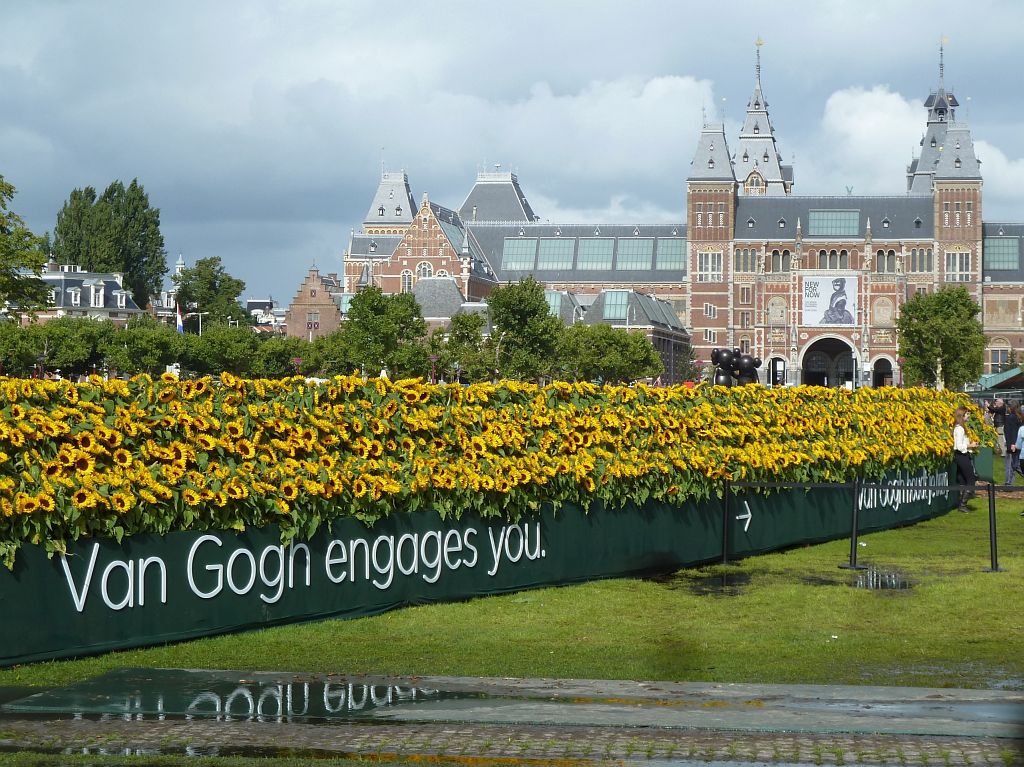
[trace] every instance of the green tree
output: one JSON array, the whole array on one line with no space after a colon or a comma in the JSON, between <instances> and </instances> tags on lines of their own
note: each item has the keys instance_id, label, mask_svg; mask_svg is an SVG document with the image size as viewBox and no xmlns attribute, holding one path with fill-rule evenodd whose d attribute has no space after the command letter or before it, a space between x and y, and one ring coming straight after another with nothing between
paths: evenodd
<instances>
[{"instance_id":1,"label":"green tree","mask_svg":"<svg viewBox=\"0 0 1024 767\"><path fill-rule=\"evenodd\" d=\"M116 328L110 320L99 321L83 317L58 317L41 324L30 325L25 330L40 362L48 372L59 371L65 377L89 373L102 367L105 350Z\"/></svg>"},{"instance_id":2,"label":"green tree","mask_svg":"<svg viewBox=\"0 0 1024 767\"><path fill-rule=\"evenodd\" d=\"M493 355L495 376L525 380L540 378L557 370L555 354L559 338L564 329L561 319L551 316L543 285L531 277L526 277L516 284L511 283L493 290L486 300L490 308L493 330L488 346Z\"/></svg>"},{"instance_id":3,"label":"green tree","mask_svg":"<svg viewBox=\"0 0 1024 767\"><path fill-rule=\"evenodd\" d=\"M949 287L932 294L918 293L903 305L897 323L899 334L899 353L903 360L903 379L910 385L942 386L957 389L969 382L977 380L983 371L984 351L987 341L979 318L980 308L964 287Z\"/></svg>"},{"instance_id":4,"label":"green tree","mask_svg":"<svg viewBox=\"0 0 1024 767\"><path fill-rule=\"evenodd\" d=\"M171 327L144 314L131 320L126 327L116 329L100 347L104 365L131 374L146 372L152 375L163 373L168 366L180 361L184 350L184 338Z\"/></svg>"},{"instance_id":5,"label":"green tree","mask_svg":"<svg viewBox=\"0 0 1024 767\"><path fill-rule=\"evenodd\" d=\"M48 287L39 277L45 265L47 256L42 247L43 241L26 228L22 219L8 208L16 189L0 175L0 303L11 315L18 316L22 313L30 313L46 304L48 295Z\"/></svg>"},{"instance_id":6,"label":"green tree","mask_svg":"<svg viewBox=\"0 0 1024 767\"><path fill-rule=\"evenodd\" d=\"M202 323L205 328L218 323L227 325L229 318L243 320L239 324L251 324L248 313L239 305L239 298L245 289L245 282L232 276L225 270L221 258L216 256L198 260L193 267L185 269L173 278L177 288L178 303L186 314L193 312L193 316L186 316L184 320L186 329L198 332L199 317L195 312L203 312Z\"/></svg>"},{"instance_id":7,"label":"green tree","mask_svg":"<svg viewBox=\"0 0 1024 767\"><path fill-rule=\"evenodd\" d=\"M493 355L489 354L484 342L484 331L486 324L486 315L474 312L455 315L446 330L439 328L432 333L429 346L430 354L435 357L433 367L437 378L452 381L460 380L470 382L484 381L491 378Z\"/></svg>"},{"instance_id":8,"label":"green tree","mask_svg":"<svg viewBox=\"0 0 1024 767\"><path fill-rule=\"evenodd\" d=\"M160 230L160 210L150 206L148 196L136 178L126 188L121 181L112 182L99 198L92 186L74 190L58 214L53 243L54 255L60 263L80 265L84 269L95 272L119 272L124 274L124 284L130 290L137 305L144 308L149 304L150 297L158 293L167 270L163 236Z\"/></svg>"},{"instance_id":9,"label":"green tree","mask_svg":"<svg viewBox=\"0 0 1024 767\"><path fill-rule=\"evenodd\" d=\"M26 377L30 375L37 362L38 352L27 332L18 322L11 320L2 320L0 324L0 374L4 375Z\"/></svg>"},{"instance_id":10,"label":"green tree","mask_svg":"<svg viewBox=\"0 0 1024 767\"><path fill-rule=\"evenodd\" d=\"M301 365L310 357L309 351L310 345L306 340L288 336L272 336L259 341L251 368L251 374L256 377L263 378L283 378L296 374L294 359L302 360Z\"/></svg>"},{"instance_id":11,"label":"green tree","mask_svg":"<svg viewBox=\"0 0 1024 767\"><path fill-rule=\"evenodd\" d=\"M349 346L349 353L363 370L370 375L377 375L381 368L386 368L392 378L424 375L429 368L429 353L423 342L426 332L426 323L412 294L384 295L377 286L362 289L352 300L342 333Z\"/></svg>"},{"instance_id":12,"label":"green tree","mask_svg":"<svg viewBox=\"0 0 1024 767\"><path fill-rule=\"evenodd\" d=\"M183 340L184 346L181 363L183 368L201 374L217 375L225 371L241 376L247 376L250 372L256 353L258 338L249 326L228 326L224 324L214 324L208 327L204 323L204 329L202 335L187 334L179 337Z\"/></svg>"},{"instance_id":13,"label":"green tree","mask_svg":"<svg viewBox=\"0 0 1024 767\"><path fill-rule=\"evenodd\" d=\"M591 325L577 323L565 330L560 339L557 355L561 375L573 380L601 380L607 382L626 382L648 377L653 378L664 372L664 366L655 348L643 333L631 332L602 323Z\"/></svg>"}]
</instances>

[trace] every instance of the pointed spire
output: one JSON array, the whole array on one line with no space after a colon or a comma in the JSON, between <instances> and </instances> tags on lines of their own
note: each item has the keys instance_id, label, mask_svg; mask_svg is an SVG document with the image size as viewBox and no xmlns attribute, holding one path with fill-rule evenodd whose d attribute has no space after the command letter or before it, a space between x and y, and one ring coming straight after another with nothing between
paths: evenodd
<instances>
[{"instance_id":1,"label":"pointed spire","mask_svg":"<svg viewBox=\"0 0 1024 767\"><path fill-rule=\"evenodd\" d=\"M944 88L944 45L948 40L948 39L944 34L940 36L939 61L939 84L940 90Z\"/></svg>"},{"instance_id":2,"label":"pointed spire","mask_svg":"<svg viewBox=\"0 0 1024 767\"><path fill-rule=\"evenodd\" d=\"M761 71L760 52L760 48L764 45L764 41L759 35L755 42L756 50L756 56L755 75L758 86L760 86L760 75Z\"/></svg>"}]
</instances>

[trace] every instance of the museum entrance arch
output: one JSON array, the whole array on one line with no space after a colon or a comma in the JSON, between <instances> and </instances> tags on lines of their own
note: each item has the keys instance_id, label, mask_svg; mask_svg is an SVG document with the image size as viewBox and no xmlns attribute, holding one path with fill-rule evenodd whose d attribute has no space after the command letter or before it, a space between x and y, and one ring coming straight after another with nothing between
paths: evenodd
<instances>
[{"instance_id":1,"label":"museum entrance arch","mask_svg":"<svg viewBox=\"0 0 1024 767\"><path fill-rule=\"evenodd\" d=\"M893 365L891 361L885 358L880 358L875 361L872 370L872 387L895 386Z\"/></svg>"},{"instance_id":2,"label":"museum entrance arch","mask_svg":"<svg viewBox=\"0 0 1024 767\"><path fill-rule=\"evenodd\" d=\"M820 386L856 388L857 365L856 352L850 344L838 338L824 338L814 342L807 347L803 357L801 383Z\"/></svg>"}]
</instances>

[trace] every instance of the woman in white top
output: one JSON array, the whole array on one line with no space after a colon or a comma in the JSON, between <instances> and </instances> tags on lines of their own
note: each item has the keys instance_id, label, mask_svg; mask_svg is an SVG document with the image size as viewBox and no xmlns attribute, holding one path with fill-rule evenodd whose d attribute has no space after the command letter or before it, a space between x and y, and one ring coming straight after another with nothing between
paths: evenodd
<instances>
[{"instance_id":1,"label":"woman in white top","mask_svg":"<svg viewBox=\"0 0 1024 767\"><path fill-rule=\"evenodd\" d=\"M969 511L967 504L968 499L974 496L974 487L976 480L976 475L971 458L971 451L979 445L969 440L966 433L965 425L967 414L967 407L961 406L955 411L954 420L953 437L957 484L967 487L961 489L960 494L959 510L965 512Z\"/></svg>"}]
</instances>

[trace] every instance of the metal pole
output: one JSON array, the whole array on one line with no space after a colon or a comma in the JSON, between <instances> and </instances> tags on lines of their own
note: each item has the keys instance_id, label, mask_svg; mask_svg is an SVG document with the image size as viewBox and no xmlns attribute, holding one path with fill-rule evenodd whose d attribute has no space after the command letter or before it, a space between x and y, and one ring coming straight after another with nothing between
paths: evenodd
<instances>
[{"instance_id":1,"label":"metal pole","mask_svg":"<svg viewBox=\"0 0 1024 767\"><path fill-rule=\"evenodd\" d=\"M995 484L994 479L988 485L989 521L990 535L990 551L991 567L984 570L986 572L1002 572L998 565L997 546L995 503Z\"/></svg>"},{"instance_id":2,"label":"metal pole","mask_svg":"<svg viewBox=\"0 0 1024 767\"><path fill-rule=\"evenodd\" d=\"M852 524L849 563L840 564L838 568L845 569L853 569L858 570L867 569L867 566L857 564L858 544L859 510L859 479L854 477L853 485Z\"/></svg>"},{"instance_id":3,"label":"metal pole","mask_svg":"<svg viewBox=\"0 0 1024 767\"><path fill-rule=\"evenodd\" d=\"M724 480L723 507L722 551L722 564L728 564L728 557L729 537L728 533L730 514L730 507L731 485L729 480Z\"/></svg>"}]
</instances>

